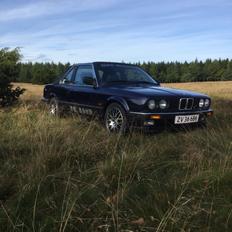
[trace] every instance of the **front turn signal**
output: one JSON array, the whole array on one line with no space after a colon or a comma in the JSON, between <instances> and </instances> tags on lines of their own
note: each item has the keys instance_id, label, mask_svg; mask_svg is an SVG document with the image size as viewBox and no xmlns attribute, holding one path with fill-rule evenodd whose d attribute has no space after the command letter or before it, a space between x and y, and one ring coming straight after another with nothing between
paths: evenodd
<instances>
[{"instance_id":1,"label":"front turn signal","mask_svg":"<svg viewBox=\"0 0 232 232\"><path fill-rule=\"evenodd\" d=\"M159 115L151 115L150 118L156 120L160 120L161 118L161 116Z\"/></svg>"}]
</instances>

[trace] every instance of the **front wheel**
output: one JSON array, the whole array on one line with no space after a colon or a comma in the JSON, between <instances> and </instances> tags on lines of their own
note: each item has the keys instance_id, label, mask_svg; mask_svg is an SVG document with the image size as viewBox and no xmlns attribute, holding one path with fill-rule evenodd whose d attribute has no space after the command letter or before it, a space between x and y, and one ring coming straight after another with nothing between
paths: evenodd
<instances>
[{"instance_id":1,"label":"front wheel","mask_svg":"<svg viewBox=\"0 0 232 232\"><path fill-rule=\"evenodd\" d=\"M125 133L127 129L127 119L125 111L120 105L116 103L113 103L109 105L106 110L104 119L106 130L107 128L108 132L119 133Z\"/></svg>"}]
</instances>

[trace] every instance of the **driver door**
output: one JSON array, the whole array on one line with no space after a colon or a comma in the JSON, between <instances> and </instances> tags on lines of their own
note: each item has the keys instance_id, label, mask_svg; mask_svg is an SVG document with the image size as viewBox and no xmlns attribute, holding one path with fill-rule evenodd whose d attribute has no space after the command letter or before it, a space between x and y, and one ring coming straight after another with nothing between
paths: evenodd
<instances>
[{"instance_id":1,"label":"driver door","mask_svg":"<svg viewBox=\"0 0 232 232\"><path fill-rule=\"evenodd\" d=\"M56 90L55 92L56 96L59 100L61 102L65 104L67 104L69 100L70 86L71 86L73 77L75 72L75 68L74 67L70 67L64 75L56 85Z\"/></svg>"},{"instance_id":2,"label":"driver door","mask_svg":"<svg viewBox=\"0 0 232 232\"><path fill-rule=\"evenodd\" d=\"M92 115L93 113L93 106L91 103L91 99L93 91L93 86L88 85L84 83L83 78L86 77L94 77L94 74L92 65L79 65L74 76L73 83L70 87L69 102L73 105L74 111L78 112L81 114Z\"/></svg>"}]
</instances>

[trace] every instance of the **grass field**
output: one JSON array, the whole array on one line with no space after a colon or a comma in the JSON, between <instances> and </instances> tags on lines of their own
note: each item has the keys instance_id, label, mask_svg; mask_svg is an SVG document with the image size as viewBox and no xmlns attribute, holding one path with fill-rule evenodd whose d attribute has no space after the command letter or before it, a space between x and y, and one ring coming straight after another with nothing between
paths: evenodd
<instances>
[{"instance_id":1,"label":"grass field","mask_svg":"<svg viewBox=\"0 0 232 232\"><path fill-rule=\"evenodd\" d=\"M99 122L86 120L73 117L59 118L49 118L40 102L43 86L24 84L18 84L27 89L19 105L0 111L0 231L141 231L232 231L232 82L208 82L200 83L166 84L167 86L188 89L210 94L213 100L214 117L209 120L207 129L177 132L164 132L152 135L141 134L137 131L127 136L109 135Z\"/></svg>"}]
</instances>

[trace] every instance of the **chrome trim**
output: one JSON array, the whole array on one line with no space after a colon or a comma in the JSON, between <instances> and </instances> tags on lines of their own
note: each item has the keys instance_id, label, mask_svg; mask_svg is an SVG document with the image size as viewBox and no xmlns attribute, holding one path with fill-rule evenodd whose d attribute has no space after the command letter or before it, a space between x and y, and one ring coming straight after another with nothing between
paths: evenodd
<instances>
[{"instance_id":1,"label":"chrome trim","mask_svg":"<svg viewBox=\"0 0 232 232\"><path fill-rule=\"evenodd\" d=\"M185 112L187 111L183 112L184 111L180 112L176 112L162 113L151 113L135 112L129 112L129 114L134 114L147 116L146 115L150 116L148 115L174 115L189 114L193 114L213 112L213 110L209 109L210 110L195 111L191 112L189 111Z\"/></svg>"},{"instance_id":2,"label":"chrome trim","mask_svg":"<svg viewBox=\"0 0 232 232\"><path fill-rule=\"evenodd\" d=\"M59 103L64 104L66 104L72 106L84 107L88 108L97 109L102 109L105 107L101 106L103 107L99 106L89 105L72 102L62 101L59 100Z\"/></svg>"},{"instance_id":3,"label":"chrome trim","mask_svg":"<svg viewBox=\"0 0 232 232\"><path fill-rule=\"evenodd\" d=\"M179 103L179 110L192 110L194 103L194 98L180 98ZM186 100L185 106L183 107L181 107L183 99L184 100ZM191 107L188 107L188 104L190 100L192 100L192 104Z\"/></svg>"}]
</instances>

